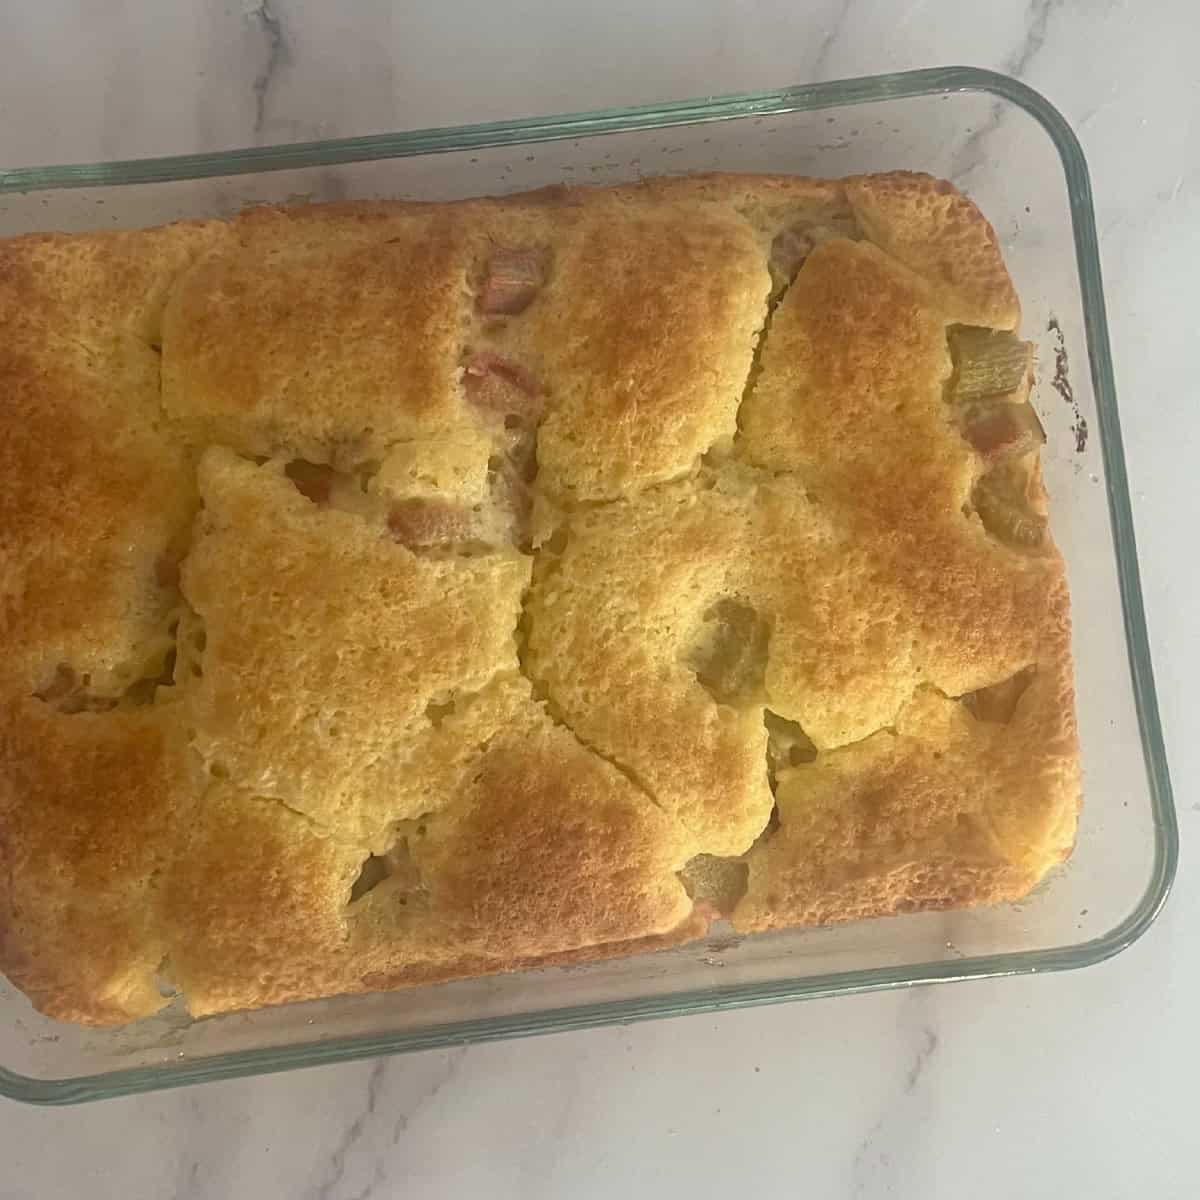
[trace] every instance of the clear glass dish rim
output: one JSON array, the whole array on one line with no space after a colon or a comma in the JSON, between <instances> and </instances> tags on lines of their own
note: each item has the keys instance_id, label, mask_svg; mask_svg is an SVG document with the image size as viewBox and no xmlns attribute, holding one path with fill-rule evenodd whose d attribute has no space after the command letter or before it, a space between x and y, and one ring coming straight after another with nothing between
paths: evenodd
<instances>
[{"instance_id":1,"label":"clear glass dish rim","mask_svg":"<svg viewBox=\"0 0 1200 1200\"><path fill-rule=\"evenodd\" d=\"M113 162L0 170L0 193L171 181L506 146L787 113L952 92L983 92L1022 108L1043 127L1060 156L1068 188L1090 369L1094 388L1131 675L1154 820L1155 858L1148 886L1135 908L1106 934L1085 942L1046 949L695 990L664 997L647 997L441 1025L417 1031L345 1037L317 1043L234 1052L189 1062L53 1080L30 1078L0 1067L0 1095L38 1104L68 1104L188 1084L397 1053L794 1000L906 987L920 984L1063 970L1097 963L1125 949L1150 926L1166 900L1178 863L1178 832L1152 672L1112 365L1089 173L1080 143L1062 115L1038 92L1012 77L973 67L947 66L797 86L780 90L529 119L201 154Z\"/></svg>"}]
</instances>

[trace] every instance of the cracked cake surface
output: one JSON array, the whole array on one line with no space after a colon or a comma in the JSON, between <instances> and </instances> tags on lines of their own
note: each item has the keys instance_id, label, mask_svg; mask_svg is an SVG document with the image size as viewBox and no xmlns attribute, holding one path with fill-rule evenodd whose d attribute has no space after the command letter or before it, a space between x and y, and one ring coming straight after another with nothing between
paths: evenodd
<instances>
[{"instance_id":1,"label":"cracked cake surface","mask_svg":"<svg viewBox=\"0 0 1200 1200\"><path fill-rule=\"evenodd\" d=\"M716 918L747 932L1019 899L1071 851L1080 794L1065 569L1048 531L1030 348L1016 333L1020 310L991 227L949 183L904 172L836 180L718 174L437 204L358 202L265 210L136 232L32 235L0 242L0 629L0 969L50 1017L115 1025L153 1014L178 990L194 1015L666 948L702 936Z\"/></svg>"}]
</instances>

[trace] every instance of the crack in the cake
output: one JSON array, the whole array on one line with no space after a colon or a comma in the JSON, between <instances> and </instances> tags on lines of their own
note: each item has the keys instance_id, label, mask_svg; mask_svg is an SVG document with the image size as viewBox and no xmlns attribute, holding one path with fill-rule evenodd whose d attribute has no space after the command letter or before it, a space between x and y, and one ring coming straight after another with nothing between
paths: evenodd
<instances>
[{"instance_id":1,"label":"crack in the cake","mask_svg":"<svg viewBox=\"0 0 1200 1200\"><path fill-rule=\"evenodd\" d=\"M632 767L583 736L573 727L564 709L552 692L548 684L533 671L528 658L528 646L531 618L528 603L536 585L532 583L522 594L514 636L516 640L518 669L530 686L533 696L553 723L567 733L584 749L611 767L623 777L652 805L687 829L681 815L664 804L647 781ZM535 559L540 556L540 550L535 553Z\"/></svg>"},{"instance_id":2,"label":"crack in the cake","mask_svg":"<svg viewBox=\"0 0 1200 1200\"><path fill-rule=\"evenodd\" d=\"M552 492L548 489L541 490L540 494L567 518L580 514L610 509L618 505L636 503L657 493L680 485L699 481L707 467L706 456L712 452L712 447L697 455L693 462L672 475L640 485L636 485L619 495L596 498L576 498Z\"/></svg>"},{"instance_id":3,"label":"crack in the cake","mask_svg":"<svg viewBox=\"0 0 1200 1200\"><path fill-rule=\"evenodd\" d=\"M234 802L276 807L304 825L313 836L331 841L364 854L371 852L371 845L364 841L347 836L345 831L323 821L298 807L288 798L267 794L240 782L225 771L215 776L208 771L211 763L193 743L189 749L198 759L206 773L207 781L199 790L199 804L206 804L213 793L219 790L232 791Z\"/></svg>"},{"instance_id":4,"label":"crack in the cake","mask_svg":"<svg viewBox=\"0 0 1200 1200\"><path fill-rule=\"evenodd\" d=\"M741 414L744 407L754 396L763 371L763 359L767 343L775 317L786 296L795 282L797 275L778 288L772 286L767 294L762 324L756 333L749 364L735 415L734 444L741 436Z\"/></svg>"},{"instance_id":5,"label":"crack in the cake","mask_svg":"<svg viewBox=\"0 0 1200 1200\"><path fill-rule=\"evenodd\" d=\"M776 795L778 778L783 772L816 761L820 752L798 722L783 716L766 705L763 709L763 722L767 732L766 765L767 779L772 795Z\"/></svg>"},{"instance_id":6,"label":"crack in the cake","mask_svg":"<svg viewBox=\"0 0 1200 1200\"><path fill-rule=\"evenodd\" d=\"M281 797L264 795L251 789L240 789L246 802L274 805L301 822L316 836L329 839L356 849L360 849L360 843L353 839L348 839L334 827L323 822Z\"/></svg>"},{"instance_id":7,"label":"crack in the cake","mask_svg":"<svg viewBox=\"0 0 1200 1200\"><path fill-rule=\"evenodd\" d=\"M467 689L452 687L436 693L427 700L424 710L425 717L433 728L437 729L449 718L458 715L497 685L507 682L512 682L523 677L520 668L502 667L493 672L487 679L474 688Z\"/></svg>"},{"instance_id":8,"label":"crack in the cake","mask_svg":"<svg viewBox=\"0 0 1200 1200\"><path fill-rule=\"evenodd\" d=\"M60 661L50 682L32 693L34 698L52 707L62 715L99 714L151 707L156 704L159 690L174 688L177 683L180 612L186 602L182 599L167 612L164 632L143 640L137 653L111 673L117 679L126 680L119 690L91 690L93 672L78 670L73 663ZM139 661L144 665L136 672L127 664Z\"/></svg>"},{"instance_id":9,"label":"crack in the cake","mask_svg":"<svg viewBox=\"0 0 1200 1200\"><path fill-rule=\"evenodd\" d=\"M744 406L753 399L763 371L763 357L775 311L778 306L778 301L772 303L769 299L762 326L757 333L746 375L735 415L736 431L734 435L735 444L740 438L742 429L741 414Z\"/></svg>"},{"instance_id":10,"label":"crack in the cake","mask_svg":"<svg viewBox=\"0 0 1200 1200\"><path fill-rule=\"evenodd\" d=\"M781 287L772 289L768 294L762 326L758 330L736 414L737 429L733 441L735 451L741 441L742 435L742 424L741 415L744 408L755 396L764 370L764 358L768 341L779 309L803 269L803 262L795 275ZM776 478L804 476L804 469L772 466L758 468L769 471ZM865 240L888 257L889 261L902 268L915 278L921 278L891 254L864 236Z\"/></svg>"},{"instance_id":11,"label":"crack in the cake","mask_svg":"<svg viewBox=\"0 0 1200 1200\"><path fill-rule=\"evenodd\" d=\"M64 334L65 335L59 335L62 341L77 348L82 350L88 357L90 367L92 359L100 357L102 353L98 347L78 337Z\"/></svg>"}]
</instances>

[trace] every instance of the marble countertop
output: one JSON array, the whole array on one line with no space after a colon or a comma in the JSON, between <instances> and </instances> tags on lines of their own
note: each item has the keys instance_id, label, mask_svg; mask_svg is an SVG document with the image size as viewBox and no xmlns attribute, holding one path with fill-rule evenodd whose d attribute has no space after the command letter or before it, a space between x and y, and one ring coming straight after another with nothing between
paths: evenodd
<instances>
[{"instance_id":1,"label":"marble countertop","mask_svg":"<svg viewBox=\"0 0 1200 1200\"><path fill-rule=\"evenodd\" d=\"M1074 974L964 984L707 1016L296 1072L62 1110L39 1110L0 1100L0 1199L67 1196L367 1198L696 1196L995 1197L1181 1197L1198 1195L1193 1082L1200 1049L1200 885L1192 836L1200 826L1200 740L1189 735L1187 680L1200 674L1194 603L1200 581L1195 551L1180 554L1200 515L1200 416L1191 354L1200 288L1200 94L1194 62L1200 15L1186 0L1037 0L962 6L918 0L572 2L389 4L387 0L230 2L45 0L0 6L0 164L8 166L207 150L720 93L941 63L966 62L1015 74L1049 95L1078 131L1092 166L1116 367L1159 690L1184 843L1179 881L1163 916L1140 942L1111 962Z\"/></svg>"}]
</instances>

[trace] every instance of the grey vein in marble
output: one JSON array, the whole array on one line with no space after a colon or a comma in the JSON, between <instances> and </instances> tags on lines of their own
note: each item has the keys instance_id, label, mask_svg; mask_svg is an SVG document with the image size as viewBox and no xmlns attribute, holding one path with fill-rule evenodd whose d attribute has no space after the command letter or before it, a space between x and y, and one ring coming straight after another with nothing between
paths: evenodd
<instances>
[{"instance_id":1,"label":"grey vein in marble","mask_svg":"<svg viewBox=\"0 0 1200 1200\"><path fill-rule=\"evenodd\" d=\"M914 1110L913 1101L940 1045L940 1039L931 1019L930 1007L933 999L927 992L913 991L905 1007L913 1010L918 1022L908 1060L899 1080L900 1088L885 1103L881 1111L856 1146L850 1166L851 1196L858 1197L874 1194L880 1172L891 1174L894 1170L894 1156L885 1143L897 1142L898 1126L910 1127L921 1118Z\"/></svg>"},{"instance_id":2,"label":"grey vein in marble","mask_svg":"<svg viewBox=\"0 0 1200 1200\"><path fill-rule=\"evenodd\" d=\"M328 1178L317 1187L316 1195L322 1200L328 1200L345 1177L348 1156L361 1139L368 1122L374 1117L385 1074L390 1060L382 1058L374 1062L367 1080L365 1103L359 1114L346 1129L330 1156Z\"/></svg>"},{"instance_id":3,"label":"grey vein in marble","mask_svg":"<svg viewBox=\"0 0 1200 1200\"><path fill-rule=\"evenodd\" d=\"M257 24L264 36L266 55L263 67L256 76L252 85L255 101L255 117L253 129L256 141L261 139L265 126L268 95L279 68L290 61L290 45L281 20L274 10L271 0L262 0L246 12L247 18Z\"/></svg>"},{"instance_id":4,"label":"grey vein in marble","mask_svg":"<svg viewBox=\"0 0 1200 1200\"><path fill-rule=\"evenodd\" d=\"M367 1080L365 1102L355 1119L348 1125L331 1153L327 1174L311 1194L317 1200L373 1200L378 1188L387 1181L387 1161L415 1119L426 1109L457 1074L467 1049L464 1045L448 1053L437 1077L414 1098L393 1120L386 1148L376 1156L369 1178L359 1190L343 1196L339 1190L345 1181L351 1159L376 1122L382 1123L388 1115L379 1103L390 1068L398 1073L405 1070L406 1059L379 1059L373 1064Z\"/></svg>"},{"instance_id":5,"label":"grey vein in marble","mask_svg":"<svg viewBox=\"0 0 1200 1200\"><path fill-rule=\"evenodd\" d=\"M1036 55L1040 52L1045 44L1049 19L1051 12L1061 7L1062 0L1030 0L1025 20L1026 32L1021 45L1005 61L1002 68L1006 73L1018 78L1023 78Z\"/></svg>"},{"instance_id":6,"label":"grey vein in marble","mask_svg":"<svg viewBox=\"0 0 1200 1200\"><path fill-rule=\"evenodd\" d=\"M911 1095L918 1085L931 1058L939 1046L939 1038L932 1026L926 1025L922 1031L921 1042L905 1077L904 1094Z\"/></svg>"},{"instance_id":7,"label":"grey vein in marble","mask_svg":"<svg viewBox=\"0 0 1200 1200\"><path fill-rule=\"evenodd\" d=\"M393 1147L398 1144L402 1136L408 1129L414 1119L429 1106L438 1095L455 1077L467 1052L468 1047L462 1046L448 1053L443 1071L430 1087L421 1094L409 1112L400 1115L394 1123L391 1139Z\"/></svg>"},{"instance_id":8,"label":"grey vein in marble","mask_svg":"<svg viewBox=\"0 0 1200 1200\"><path fill-rule=\"evenodd\" d=\"M1062 0L1030 0L1024 20L1024 35L1019 45L998 65L1000 71L1022 81L1045 44L1051 12L1061 7ZM997 101L992 105L988 120L969 135L953 157L953 178L957 181L963 180L983 162L985 144L1000 126L1006 113L1012 106L1006 101Z\"/></svg>"},{"instance_id":9,"label":"grey vein in marble","mask_svg":"<svg viewBox=\"0 0 1200 1200\"><path fill-rule=\"evenodd\" d=\"M853 0L844 0L818 48L810 67L810 76L813 81L820 81L826 78L826 68L830 57L844 31Z\"/></svg>"}]
</instances>

